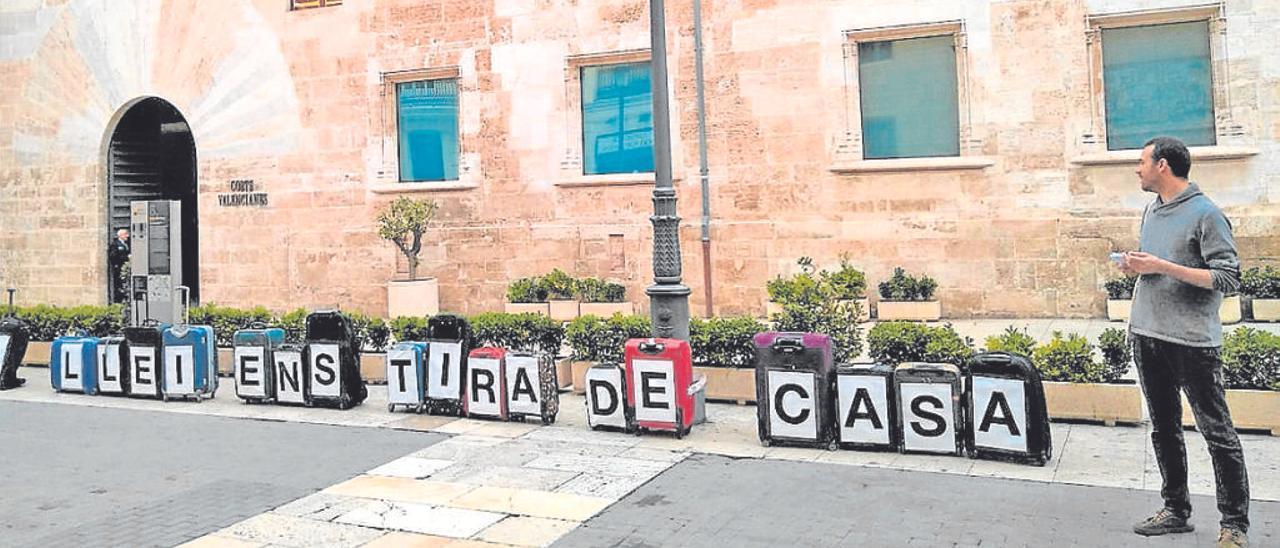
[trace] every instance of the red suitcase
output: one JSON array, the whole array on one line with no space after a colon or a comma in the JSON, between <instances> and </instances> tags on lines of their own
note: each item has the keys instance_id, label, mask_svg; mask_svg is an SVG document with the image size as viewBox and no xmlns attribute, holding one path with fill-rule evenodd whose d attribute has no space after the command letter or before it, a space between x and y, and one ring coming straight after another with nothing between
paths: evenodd
<instances>
[{"instance_id":1,"label":"red suitcase","mask_svg":"<svg viewBox=\"0 0 1280 548\"><path fill-rule=\"evenodd\" d=\"M631 339L626 343L624 356L628 406L635 410L635 423L639 430L654 430L673 431L679 438L688 433L695 420L695 395L690 389L693 379L691 350L688 342L678 339L650 338L646 339Z\"/></svg>"},{"instance_id":2,"label":"red suitcase","mask_svg":"<svg viewBox=\"0 0 1280 548\"><path fill-rule=\"evenodd\" d=\"M463 383L465 395L463 399L463 410L466 417L508 420L508 405L505 387L505 368L506 349L490 347L472 349L468 356L467 380Z\"/></svg>"}]
</instances>

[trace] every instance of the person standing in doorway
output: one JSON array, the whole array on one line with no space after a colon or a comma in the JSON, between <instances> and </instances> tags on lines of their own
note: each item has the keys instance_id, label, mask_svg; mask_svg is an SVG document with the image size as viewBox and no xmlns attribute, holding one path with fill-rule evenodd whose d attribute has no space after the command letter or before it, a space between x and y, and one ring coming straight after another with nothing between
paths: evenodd
<instances>
[{"instance_id":1,"label":"person standing in doorway","mask_svg":"<svg viewBox=\"0 0 1280 548\"><path fill-rule=\"evenodd\" d=\"M112 303L122 303L127 301L128 295L128 281L124 266L128 263L130 257L129 230L121 228L117 231L116 238L109 244L108 253L111 278L114 284Z\"/></svg>"},{"instance_id":2,"label":"person standing in doorway","mask_svg":"<svg viewBox=\"0 0 1280 548\"><path fill-rule=\"evenodd\" d=\"M1138 372L1150 414L1154 453L1162 475L1163 509L1133 527L1136 534L1151 536L1192 531L1186 450L1183 435L1180 392L1185 392L1198 428L1207 442L1215 474L1217 505L1221 515L1218 547L1247 546L1249 487L1243 451L1226 403L1221 356L1222 328L1218 312L1223 295L1239 288L1239 260L1229 220L1188 176L1191 165L1188 149L1180 140L1159 136L1145 143L1136 172L1143 190L1157 195L1143 211L1139 250L1126 253L1118 262L1125 273L1140 275L1135 287L1129 328Z\"/></svg>"}]
</instances>

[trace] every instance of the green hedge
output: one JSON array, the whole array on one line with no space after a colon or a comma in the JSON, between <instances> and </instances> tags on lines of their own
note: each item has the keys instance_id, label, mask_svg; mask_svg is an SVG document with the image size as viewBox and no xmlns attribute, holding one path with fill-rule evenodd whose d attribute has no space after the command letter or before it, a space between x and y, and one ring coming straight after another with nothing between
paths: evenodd
<instances>
[{"instance_id":1,"label":"green hedge","mask_svg":"<svg viewBox=\"0 0 1280 548\"><path fill-rule=\"evenodd\" d=\"M1238 389L1280 390L1280 336L1253 328L1242 326L1233 330L1225 336L1222 351L1222 358L1224 370L1224 380L1227 388Z\"/></svg>"},{"instance_id":2,"label":"green hedge","mask_svg":"<svg viewBox=\"0 0 1280 548\"><path fill-rule=\"evenodd\" d=\"M100 337L121 333L126 321L125 310L121 304L106 306L85 305L72 307L61 307L46 305L37 305L29 307L15 307L14 315L28 325L31 340L48 342L60 336L73 335L83 332L91 336ZM6 306L1 314L7 315L9 310Z\"/></svg>"},{"instance_id":3,"label":"green hedge","mask_svg":"<svg viewBox=\"0 0 1280 548\"><path fill-rule=\"evenodd\" d=\"M718 367L747 368L753 367L755 349L752 341L756 333L767 331L767 327L753 318L741 316L739 317L715 317L707 319L691 318L690 329L690 340L693 362L697 366Z\"/></svg>"},{"instance_id":4,"label":"green hedge","mask_svg":"<svg viewBox=\"0 0 1280 548\"><path fill-rule=\"evenodd\" d=\"M857 301L847 300L850 285L857 285L846 261L842 262L842 270L836 273L846 277L842 281L833 279L833 273L815 268L811 257L801 257L797 262L802 271L788 278L777 278L766 285L771 301L782 304L782 311L770 317L776 331L822 333L831 336L836 363L848 363L862 352L862 329L859 323L861 308Z\"/></svg>"},{"instance_id":5,"label":"green hedge","mask_svg":"<svg viewBox=\"0 0 1280 548\"><path fill-rule=\"evenodd\" d=\"M892 321L879 323L871 329L868 338L870 357L878 362L895 365L906 362L950 363L959 366L974 354L972 338L961 337L950 324L935 327L916 322Z\"/></svg>"},{"instance_id":6,"label":"green hedge","mask_svg":"<svg viewBox=\"0 0 1280 548\"><path fill-rule=\"evenodd\" d=\"M633 315L624 315L619 313L607 319L592 315L581 316L570 323L565 330L565 339L571 350L570 359L602 363L621 364L623 360L624 346L627 340L634 338L644 338L652 336L651 320L647 316Z\"/></svg>"},{"instance_id":7,"label":"green hedge","mask_svg":"<svg viewBox=\"0 0 1280 548\"><path fill-rule=\"evenodd\" d=\"M494 346L515 350L534 352L552 356L558 356L565 335L565 328L559 323L543 315L534 313L512 314L497 312L472 315L469 320L477 346Z\"/></svg>"}]
</instances>

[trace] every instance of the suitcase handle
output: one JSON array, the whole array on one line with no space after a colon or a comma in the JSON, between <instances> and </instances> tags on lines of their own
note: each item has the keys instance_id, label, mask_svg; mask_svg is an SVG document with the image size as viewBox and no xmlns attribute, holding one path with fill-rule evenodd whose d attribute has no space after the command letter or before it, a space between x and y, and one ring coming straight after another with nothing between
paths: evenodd
<instances>
[{"instance_id":1,"label":"suitcase handle","mask_svg":"<svg viewBox=\"0 0 1280 548\"><path fill-rule=\"evenodd\" d=\"M16 292L16 288L9 287L11 288L7 288L8 296L8 312L10 317L16 317L16 311L14 305L14 293Z\"/></svg>"},{"instance_id":2,"label":"suitcase handle","mask_svg":"<svg viewBox=\"0 0 1280 548\"><path fill-rule=\"evenodd\" d=\"M1012 356L1006 352L989 353L984 359L989 362L1003 364L1008 364L1012 362Z\"/></svg>"},{"instance_id":3,"label":"suitcase handle","mask_svg":"<svg viewBox=\"0 0 1280 548\"><path fill-rule=\"evenodd\" d=\"M249 324L249 329L265 329L269 327L265 322L259 321L254 321Z\"/></svg>"},{"instance_id":4,"label":"suitcase handle","mask_svg":"<svg viewBox=\"0 0 1280 548\"><path fill-rule=\"evenodd\" d=\"M638 344L638 349L649 354L658 354L665 348L665 344L657 342L655 339L651 338Z\"/></svg>"},{"instance_id":5,"label":"suitcase handle","mask_svg":"<svg viewBox=\"0 0 1280 548\"><path fill-rule=\"evenodd\" d=\"M703 390L707 382L707 378L705 375L700 377L694 382L689 385L687 389L687 395L691 396L696 395L699 391Z\"/></svg>"},{"instance_id":6,"label":"suitcase handle","mask_svg":"<svg viewBox=\"0 0 1280 548\"><path fill-rule=\"evenodd\" d=\"M804 347L802 337L788 335L786 336L780 336L773 342L772 346L773 350L788 353L800 352Z\"/></svg>"},{"instance_id":7,"label":"suitcase handle","mask_svg":"<svg viewBox=\"0 0 1280 548\"><path fill-rule=\"evenodd\" d=\"M179 293L183 296L181 300L174 299L182 305L181 314L181 325L187 325L189 322L190 296L190 288L186 286L177 286L174 290L175 294ZM179 315L177 313L174 318L175 323L179 322Z\"/></svg>"},{"instance_id":8,"label":"suitcase handle","mask_svg":"<svg viewBox=\"0 0 1280 548\"><path fill-rule=\"evenodd\" d=\"M143 320L142 325L145 327L155 327L160 325L159 321L152 318L147 318Z\"/></svg>"}]
</instances>

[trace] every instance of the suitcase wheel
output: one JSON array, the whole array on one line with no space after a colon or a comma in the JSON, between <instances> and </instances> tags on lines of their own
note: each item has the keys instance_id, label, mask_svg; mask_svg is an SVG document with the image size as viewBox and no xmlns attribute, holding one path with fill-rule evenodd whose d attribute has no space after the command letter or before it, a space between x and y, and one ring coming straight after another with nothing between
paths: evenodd
<instances>
[{"instance_id":1,"label":"suitcase wheel","mask_svg":"<svg viewBox=\"0 0 1280 548\"><path fill-rule=\"evenodd\" d=\"M762 439L760 442L763 447L769 447L773 444L771 440L766 438L767 439Z\"/></svg>"},{"instance_id":2,"label":"suitcase wheel","mask_svg":"<svg viewBox=\"0 0 1280 548\"><path fill-rule=\"evenodd\" d=\"M426 408L425 404L418 404L416 411L418 414L422 414L426 409Z\"/></svg>"},{"instance_id":3,"label":"suitcase wheel","mask_svg":"<svg viewBox=\"0 0 1280 548\"><path fill-rule=\"evenodd\" d=\"M835 451L839 449L839 442L836 440L832 440L828 442L826 449L829 451Z\"/></svg>"},{"instance_id":4,"label":"suitcase wheel","mask_svg":"<svg viewBox=\"0 0 1280 548\"><path fill-rule=\"evenodd\" d=\"M390 413L394 412L394 404L389 403L388 405L387 403L387 411Z\"/></svg>"}]
</instances>

